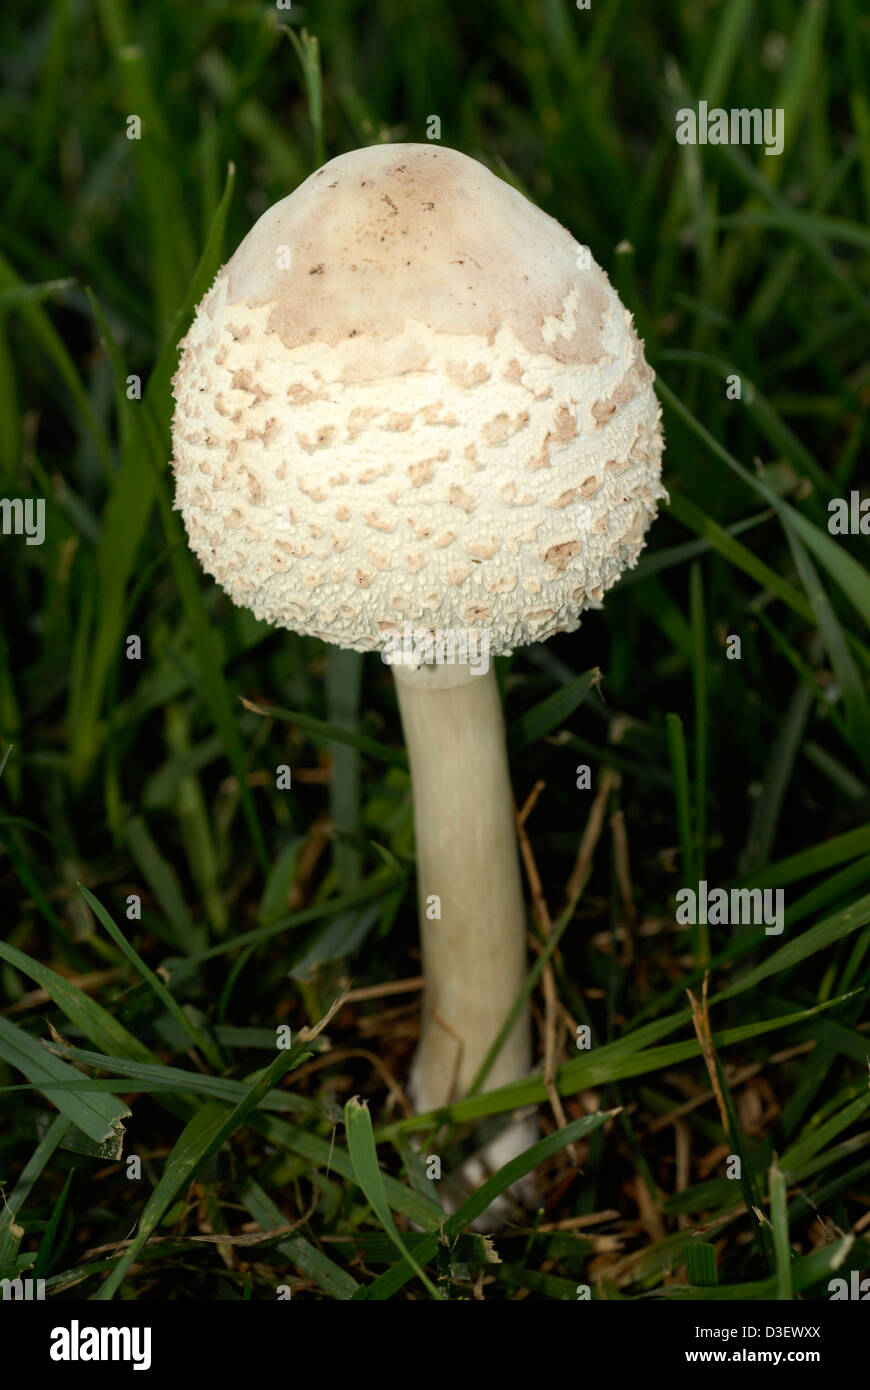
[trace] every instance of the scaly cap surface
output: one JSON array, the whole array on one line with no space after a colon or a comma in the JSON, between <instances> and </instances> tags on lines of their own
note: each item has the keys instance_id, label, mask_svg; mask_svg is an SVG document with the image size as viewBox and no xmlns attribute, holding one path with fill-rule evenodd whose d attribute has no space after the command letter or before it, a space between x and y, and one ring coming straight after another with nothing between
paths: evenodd
<instances>
[{"instance_id":1,"label":"scaly cap surface","mask_svg":"<svg viewBox=\"0 0 870 1390\"><path fill-rule=\"evenodd\" d=\"M333 159L259 219L199 305L175 376L174 461L177 500L193 551L233 600L267 621L356 650L382 649L387 635L409 620L417 629L487 628L493 655L577 626L579 617L636 561L660 497L661 415L633 322L599 266L583 267L578 245L565 229L473 159L439 145L372 146Z\"/></svg>"}]
</instances>

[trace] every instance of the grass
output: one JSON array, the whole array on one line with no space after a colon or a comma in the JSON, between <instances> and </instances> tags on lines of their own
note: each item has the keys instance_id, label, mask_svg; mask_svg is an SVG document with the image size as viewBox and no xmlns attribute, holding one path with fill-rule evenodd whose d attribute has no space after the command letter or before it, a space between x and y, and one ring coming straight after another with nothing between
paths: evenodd
<instances>
[{"instance_id":1,"label":"grass","mask_svg":"<svg viewBox=\"0 0 870 1390\"><path fill-rule=\"evenodd\" d=\"M581 1284L597 1299L825 1299L832 1272L870 1269L867 988L870 983L870 579L867 536L828 533L828 502L865 485L870 389L870 22L855 0L725 0L720 6L489 0L475 7L334 0L280 10L257 4L59 0L37 11L13 3L1 15L0 165L7 209L0 228L0 492L47 501L44 545L0 535L0 1185L0 1279L22 1270L45 1279L52 1298L162 1300L273 1298L283 1285L300 1299L574 1299ZM555 973L563 1128L556 1126L542 1075L414 1117L403 1096L420 1020L412 822L395 696L383 664L268 628L228 602L197 568L172 505L169 429L177 342L215 271L260 214L328 158L376 140L423 141L435 115L445 143L480 159L570 228L608 272L643 335L664 411L669 498L639 564L574 633L499 662L517 804L544 783L525 828L554 924L546 943L531 924L529 993L543 1057L545 965ZM542 1139L447 1218L428 1158L448 1168L519 1106L537 1106ZM704 877L712 885L783 890L786 931L675 924L675 891ZM784 110L785 150L675 144L674 112L699 102ZM539 1202L488 1241L470 1229L485 1205L534 1170ZM591 766L592 789L578 789L577 764ZM292 791L276 787L279 766L292 767Z\"/></svg>"}]
</instances>

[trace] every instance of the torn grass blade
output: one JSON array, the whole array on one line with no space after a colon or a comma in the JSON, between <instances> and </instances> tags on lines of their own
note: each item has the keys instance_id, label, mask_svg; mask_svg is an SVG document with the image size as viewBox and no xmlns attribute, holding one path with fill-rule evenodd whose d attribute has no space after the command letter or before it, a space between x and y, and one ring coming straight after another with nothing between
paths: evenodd
<instances>
[{"instance_id":1,"label":"torn grass blade","mask_svg":"<svg viewBox=\"0 0 870 1390\"><path fill-rule=\"evenodd\" d=\"M349 1152L356 1179L382 1225L410 1268L420 1279L433 1299L441 1301L441 1296L403 1242L395 1225L387 1198L382 1175L378 1162L371 1121L367 1105L354 1096L346 1103L344 1112Z\"/></svg>"}]
</instances>

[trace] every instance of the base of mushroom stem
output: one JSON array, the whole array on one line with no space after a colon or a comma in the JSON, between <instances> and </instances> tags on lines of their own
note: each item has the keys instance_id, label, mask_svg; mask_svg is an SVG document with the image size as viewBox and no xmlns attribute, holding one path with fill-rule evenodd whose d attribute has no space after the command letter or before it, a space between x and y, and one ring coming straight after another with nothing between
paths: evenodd
<instances>
[{"instance_id":1,"label":"base of mushroom stem","mask_svg":"<svg viewBox=\"0 0 870 1390\"><path fill-rule=\"evenodd\" d=\"M465 1159L458 1169L444 1175L439 1181L438 1197L444 1210L452 1214L494 1174L537 1142L540 1137L537 1113L520 1115L507 1123L502 1130ZM480 1233L491 1233L513 1220L521 1220L536 1203L535 1173L530 1173L506 1189L471 1225L470 1229ZM427 1105L416 1095L412 1084L409 1091L419 1114L436 1109L437 1105ZM429 1151L425 1156L427 1160L434 1156Z\"/></svg>"},{"instance_id":2,"label":"base of mushroom stem","mask_svg":"<svg viewBox=\"0 0 870 1390\"><path fill-rule=\"evenodd\" d=\"M504 1130L468 1158L447 1180L443 1203L452 1211L477 1190L494 1174L537 1142L540 1136L536 1114L511 1121ZM534 1173L530 1173L506 1189L471 1225L470 1229L480 1233L492 1233L512 1221L523 1221L537 1200Z\"/></svg>"}]
</instances>

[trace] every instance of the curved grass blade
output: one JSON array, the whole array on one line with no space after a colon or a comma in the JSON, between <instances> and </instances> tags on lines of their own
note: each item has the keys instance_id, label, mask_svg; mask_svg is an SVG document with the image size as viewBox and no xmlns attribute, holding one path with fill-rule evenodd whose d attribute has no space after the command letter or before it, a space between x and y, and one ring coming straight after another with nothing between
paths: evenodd
<instances>
[{"instance_id":1,"label":"curved grass blade","mask_svg":"<svg viewBox=\"0 0 870 1390\"><path fill-rule=\"evenodd\" d=\"M77 886L83 897L115 943L141 976L150 986L166 1009L213 1065L219 1068L221 1064L216 1046L193 1022L159 978L145 963L128 941L104 907L82 884L78 882Z\"/></svg>"},{"instance_id":2,"label":"curved grass blade","mask_svg":"<svg viewBox=\"0 0 870 1390\"><path fill-rule=\"evenodd\" d=\"M420 1265L407 1249L395 1225L387 1198L382 1175L378 1162L370 1115L366 1104L354 1097L346 1103L344 1112L349 1154L357 1181L383 1227L404 1258L410 1268L420 1279L434 1300L442 1301L441 1296Z\"/></svg>"}]
</instances>

